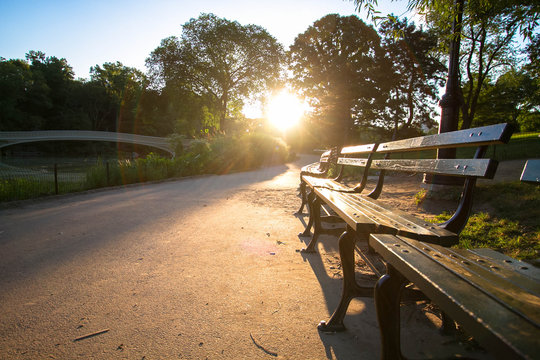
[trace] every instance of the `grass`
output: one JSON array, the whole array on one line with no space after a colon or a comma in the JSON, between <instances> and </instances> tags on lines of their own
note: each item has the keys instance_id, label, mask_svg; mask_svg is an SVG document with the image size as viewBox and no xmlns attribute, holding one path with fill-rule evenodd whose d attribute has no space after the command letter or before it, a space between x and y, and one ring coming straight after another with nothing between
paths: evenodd
<instances>
[{"instance_id":1,"label":"grass","mask_svg":"<svg viewBox=\"0 0 540 360\"><path fill-rule=\"evenodd\" d=\"M475 248L486 247L494 249L515 258L525 260L533 260L540 257L540 207L540 186L516 182L509 182L478 186L475 200L475 204L481 204L483 209L490 209L473 213L461 234L458 247L467 248ZM433 220L437 222L445 221L451 216L444 212Z\"/></svg>"}]
</instances>

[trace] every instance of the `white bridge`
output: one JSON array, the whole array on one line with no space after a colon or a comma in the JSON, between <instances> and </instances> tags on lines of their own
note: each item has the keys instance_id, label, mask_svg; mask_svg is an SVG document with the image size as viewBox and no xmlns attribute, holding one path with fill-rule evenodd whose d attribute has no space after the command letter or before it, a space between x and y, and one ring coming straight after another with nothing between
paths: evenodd
<instances>
[{"instance_id":1,"label":"white bridge","mask_svg":"<svg viewBox=\"0 0 540 360\"><path fill-rule=\"evenodd\" d=\"M169 153L174 157L175 153L173 147L168 138L114 132L94 131L70 130L53 130L49 131L28 131L6 132L0 132L0 148L23 143L46 141L78 140L83 141L99 141L140 144L160 149ZM182 140L183 147L189 147L191 140Z\"/></svg>"}]
</instances>

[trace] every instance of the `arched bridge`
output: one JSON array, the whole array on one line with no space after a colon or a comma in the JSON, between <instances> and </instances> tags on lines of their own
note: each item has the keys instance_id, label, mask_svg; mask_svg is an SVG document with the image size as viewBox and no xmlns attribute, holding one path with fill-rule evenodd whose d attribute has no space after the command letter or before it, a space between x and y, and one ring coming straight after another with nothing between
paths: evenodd
<instances>
[{"instance_id":1,"label":"arched bridge","mask_svg":"<svg viewBox=\"0 0 540 360\"><path fill-rule=\"evenodd\" d=\"M69 130L52 130L50 131L28 131L6 132L0 132L0 148L12 145L31 142L46 141L77 140L86 141L104 141L111 142L132 143L144 145L160 149L170 153L174 158L174 149L167 138L157 137L124 133L97 131ZM191 140L183 140L184 147L189 147Z\"/></svg>"}]
</instances>

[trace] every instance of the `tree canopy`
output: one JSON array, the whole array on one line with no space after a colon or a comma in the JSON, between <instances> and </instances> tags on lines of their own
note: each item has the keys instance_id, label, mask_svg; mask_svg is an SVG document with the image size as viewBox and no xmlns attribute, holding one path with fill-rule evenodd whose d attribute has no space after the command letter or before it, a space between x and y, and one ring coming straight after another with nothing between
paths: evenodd
<instances>
[{"instance_id":1,"label":"tree canopy","mask_svg":"<svg viewBox=\"0 0 540 360\"><path fill-rule=\"evenodd\" d=\"M289 50L290 66L293 75L292 84L301 94L307 98L314 111L318 126L324 127L328 136L327 141L333 144L342 144L355 124L372 118L376 112L377 101L386 90L381 88L384 71L383 51L380 44L380 39L376 31L355 16L340 16L332 13L318 20L303 33L298 36Z\"/></svg>"},{"instance_id":2,"label":"tree canopy","mask_svg":"<svg viewBox=\"0 0 540 360\"><path fill-rule=\"evenodd\" d=\"M235 105L275 84L280 77L281 66L284 59L282 46L262 27L255 25L242 25L235 21L220 18L212 14L204 14L184 24L181 38L171 37L164 39L159 47L153 51L147 61L147 65L157 84L165 85L172 84L183 87L208 100L218 114L220 129L225 130L226 121Z\"/></svg>"},{"instance_id":3,"label":"tree canopy","mask_svg":"<svg viewBox=\"0 0 540 360\"><path fill-rule=\"evenodd\" d=\"M405 19L387 19L381 23L379 30L388 61L393 64L390 68L391 74L389 78L390 92L385 114L381 114L379 123L382 127L393 127L393 137L408 136L407 132L411 127L422 128L432 128L435 123L433 110L438 98L439 87L443 85L446 68L441 61L440 56L436 51L437 39L434 33L417 28L414 23L410 23Z\"/></svg>"},{"instance_id":4,"label":"tree canopy","mask_svg":"<svg viewBox=\"0 0 540 360\"><path fill-rule=\"evenodd\" d=\"M461 83L461 88L459 92L459 102L461 122L461 128L467 128L473 125L481 90L489 80L517 66L520 60L516 41L520 39L530 43L538 30L540 15L540 4L535 0L457 0L451 3L447 0L408 0L408 8L424 15L428 27L439 35L440 42L439 47L442 52L447 52L452 39L459 37L461 41L461 51L459 55L459 79ZM377 0L353 0L358 9L364 8L372 18L380 19L375 7ZM460 22L455 29L451 28L453 22L461 11Z\"/></svg>"}]
</instances>

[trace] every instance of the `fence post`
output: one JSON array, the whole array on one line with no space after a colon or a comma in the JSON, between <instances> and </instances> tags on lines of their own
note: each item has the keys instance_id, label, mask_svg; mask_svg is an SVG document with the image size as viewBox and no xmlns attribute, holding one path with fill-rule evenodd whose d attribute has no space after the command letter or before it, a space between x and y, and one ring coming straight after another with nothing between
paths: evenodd
<instances>
[{"instance_id":1,"label":"fence post","mask_svg":"<svg viewBox=\"0 0 540 360\"><path fill-rule=\"evenodd\" d=\"M54 173L55 189L55 194L58 195L58 176L57 163L55 163L54 166Z\"/></svg>"}]
</instances>

